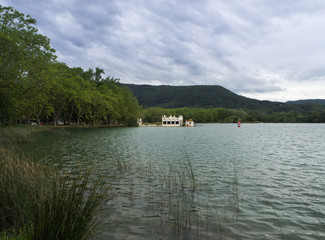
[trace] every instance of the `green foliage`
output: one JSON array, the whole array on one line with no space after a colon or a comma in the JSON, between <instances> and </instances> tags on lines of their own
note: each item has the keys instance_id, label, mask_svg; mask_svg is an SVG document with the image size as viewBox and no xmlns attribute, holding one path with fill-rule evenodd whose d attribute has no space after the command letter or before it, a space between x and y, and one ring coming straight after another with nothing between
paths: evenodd
<instances>
[{"instance_id":1,"label":"green foliage","mask_svg":"<svg viewBox=\"0 0 325 240\"><path fill-rule=\"evenodd\" d=\"M26 84L31 81L31 77L37 78L39 73L46 68L48 62L55 59L54 50L50 48L49 39L37 33L37 29L33 25L37 22L29 16L25 16L17 11L10 7L2 7L0 4L0 97L0 121L3 123L12 123L14 118L24 114L25 101L26 95L31 94Z\"/></svg>"},{"instance_id":2,"label":"green foliage","mask_svg":"<svg viewBox=\"0 0 325 240\"><path fill-rule=\"evenodd\" d=\"M54 49L50 48L50 39L38 33L35 27L36 20L19 12L11 7L0 7L0 125L11 125L24 122L28 124L33 120L39 124L43 122L57 124L61 119L67 124L105 124L132 125L136 124L140 109L136 100L129 89L118 85L118 79L111 77L103 78L104 70L100 68L85 70L78 68L69 68L66 64L55 61Z\"/></svg>"}]
</instances>

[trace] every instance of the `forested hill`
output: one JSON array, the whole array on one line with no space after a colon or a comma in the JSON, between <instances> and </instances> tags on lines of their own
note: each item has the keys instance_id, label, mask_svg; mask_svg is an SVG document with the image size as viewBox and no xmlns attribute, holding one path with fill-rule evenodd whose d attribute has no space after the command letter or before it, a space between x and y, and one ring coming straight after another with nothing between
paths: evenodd
<instances>
[{"instance_id":1,"label":"forested hill","mask_svg":"<svg viewBox=\"0 0 325 240\"><path fill-rule=\"evenodd\" d=\"M305 99L305 100L289 101L285 102L288 104L300 104L309 103L313 103L325 105L325 99Z\"/></svg>"},{"instance_id":2,"label":"forested hill","mask_svg":"<svg viewBox=\"0 0 325 240\"><path fill-rule=\"evenodd\" d=\"M180 114L187 118L191 118L197 122L234 122L238 121L257 122L307 122L314 123L325 122L325 107L321 101L284 102L261 101L244 97L236 94L220 86L213 85L213 86L202 85L196 86L169 86L165 85L161 86L125 84L120 84L129 88L138 100L139 104L144 107L143 116L143 120L147 122L158 122L162 114Z\"/></svg>"},{"instance_id":3,"label":"forested hill","mask_svg":"<svg viewBox=\"0 0 325 240\"><path fill-rule=\"evenodd\" d=\"M159 86L126 84L122 84L130 89L137 98L140 105L147 107L177 108L186 107L213 108L219 108L217 107L235 109L243 108L250 109L273 109L278 107L283 104L279 102L263 101L248 98L238 95L223 87L215 85L178 86L169 86L165 85Z\"/></svg>"}]
</instances>

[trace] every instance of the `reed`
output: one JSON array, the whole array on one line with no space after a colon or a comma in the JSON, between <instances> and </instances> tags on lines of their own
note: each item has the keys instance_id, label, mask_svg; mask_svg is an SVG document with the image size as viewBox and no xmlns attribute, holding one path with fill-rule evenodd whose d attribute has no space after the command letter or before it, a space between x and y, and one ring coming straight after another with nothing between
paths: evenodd
<instances>
[{"instance_id":1,"label":"reed","mask_svg":"<svg viewBox=\"0 0 325 240\"><path fill-rule=\"evenodd\" d=\"M169 232L169 237L176 239L180 239L182 238L187 239L193 226L199 220L196 218L195 199L195 195L199 187L199 185L196 180L195 175L190 162L188 159L178 159L173 161L169 161L165 166L155 165L157 166L150 166L150 170L148 170L149 189L148 190L150 197L148 202L151 216L155 216L160 222L162 228L166 228L166 231Z\"/></svg>"},{"instance_id":2,"label":"reed","mask_svg":"<svg viewBox=\"0 0 325 240\"><path fill-rule=\"evenodd\" d=\"M13 148L10 149L0 148L0 231L7 233L1 237L5 239L14 236L25 236L21 239L43 240L50 239L87 239L96 233L97 228L103 217L100 215L101 209L105 204L108 199L107 192L110 188L104 184L94 184L90 171L82 176L70 176L62 174L53 168L27 158Z\"/></svg>"},{"instance_id":3,"label":"reed","mask_svg":"<svg viewBox=\"0 0 325 240\"><path fill-rule=\"evenodd\" d=\"M98 210L102 208L105 198L100 185L92 186L89 181L89 175L70 179L68 180L61 178L52 182L49 194L46 197L38 209L34 217L31 233L32 239L88 239L94 234L98 225L103 219Z\"/></svg>"},{"instance_id":4,"label":"reed","mask_svg":"<svg viewBox=\"0 0 325 240\"><path fill-rule=\"evenodd\" d=\"M274 205L273 204L271 205L274 213L276 217L279 228L280 228L281 238L283 240L285 239L283 233L280 220L279 219L278 214L276 212Z\"/></svg>"},{"instance_id":5,"label":"reed","mask_svg":"<svg viewBox=\"0 0 325 240\"><path fill-rule=\"evenodd\" d=\"M219 239L223 239L227 233L227 226L235 224L238 219L240 211L239 204L239 197L238 174L237 166L234 162L233 172L233 176L225 183L220 182L220 185L226 184L221 190L219 194L211 196L212 191L206 189L202 189L208 186L197 179L195 169L192 165L189 158L181 158L183 159L167 160L164 164L159 163L155 164L150 163L147 171L141 171L146 179L145 183L148 183L146 192L148 197L146 199L148 204L147 211L147 216L150 216L151 226L154 218L162 231L158 234L169 237L169 239L205 239L210 237L212 232ZM217 198L218 205L215 204Z\"/></svg>"},{"instance_id":6,"label":"reed","mask_svg":"<svg viewBox=\"0 0 325 240\"><path fill-rule=\"evenodd\" d=\"M0 128L0 145L5 145L9 144L11 145L13 144L26 142L31 140L33 134L42 131L47 131L51 128L36 126L18 126L16 127L12 127Z\"/></svg>"}]
</instances>

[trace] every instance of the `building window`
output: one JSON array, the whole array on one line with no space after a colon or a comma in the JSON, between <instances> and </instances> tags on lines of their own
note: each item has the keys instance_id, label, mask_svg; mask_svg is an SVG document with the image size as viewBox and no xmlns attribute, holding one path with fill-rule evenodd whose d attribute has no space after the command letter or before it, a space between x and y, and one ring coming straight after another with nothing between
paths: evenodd
<instances>
[{"instance_id":1,"label":"building window","mask_svg":"<svg viewBox=\"0 0 325 240\"><path fill-rule=\"evenodd\" d=\"M177 126L179 123L179 121L176 121Z\"/></svg>"},{"instance_id":2,"label":"building window","mask_svg":"<svg viewBox=\"0 0 325 240\"><path fill-rule=\"evenodd\" d=\"M163 121L164 126L166 123L166 121Z\"/></svg>"}]
</instances>

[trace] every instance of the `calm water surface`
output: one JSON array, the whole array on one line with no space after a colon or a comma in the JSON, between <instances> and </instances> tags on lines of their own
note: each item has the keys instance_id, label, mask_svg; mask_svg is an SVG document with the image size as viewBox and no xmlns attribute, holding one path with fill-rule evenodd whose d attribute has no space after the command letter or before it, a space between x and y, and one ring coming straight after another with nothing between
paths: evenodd
<instances>
[{"instance_id":1,"label":"calm water surface","mask_svg":"<svg viewBox=\"0 0 325 240\"><path fill-rule=\"evenodd\" d=\"M119 175L120 179L114 186L118 193L109 206L109 223L97 239L295 239L325 239L325 124L243 124L240 128L232 124L209 124L191 128L168 128L156 127L122 128L60 129L40 134L37 140L22 147L33 155L59 166L73 170L85 165L91 166L98 170L98 174Z\"/></svg>"}]
</instances>

